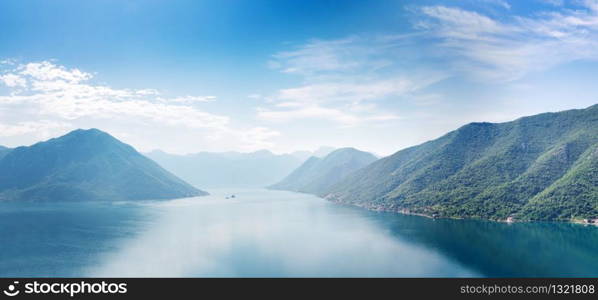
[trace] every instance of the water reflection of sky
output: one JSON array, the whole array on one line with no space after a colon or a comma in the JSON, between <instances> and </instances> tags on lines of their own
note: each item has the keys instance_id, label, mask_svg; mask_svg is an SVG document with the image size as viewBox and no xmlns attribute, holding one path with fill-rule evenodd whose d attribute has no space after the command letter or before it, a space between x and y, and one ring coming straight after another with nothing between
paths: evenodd
<instances>
[{"instance_id":1,"label":"water reflection of sky","mask_svg":"<svg viewBox=\"0 0 598 300\"><path fill-rule=\"evenodd\" d=\"M150 208L160 210L159 216L140 236L121 245L121 251L105 256L99 268L93 267L88 274L96 276L413 276L474 276L478 274L454 262L438 252L427 249L422 245L405 241L371 219L364 211L332 204L308 195L267 191L245 191L237 194L238 198L226 200L221 192L209 197L179 200L157 204Z\"/></svg>"},{"instance_id":2,"label":"water reflection of sky","mask_svg":"<svg viewBox=\"0 0 598 300\"><path fill-rule=\"evenodd\" d=\"M136 202L64 204L48 203L0 203L0 276L150 276L154 277L205 276L363 276L434 277L475 276L583 276L598 276L598 228L570 224L538 223L508 224L484 221L432 219L375 212L333 204L309 195L285 192L254 190L235 190L236 199L224 199L234 191L211 191L213 196L157 202Z\"/></svg>"}]
</instances>

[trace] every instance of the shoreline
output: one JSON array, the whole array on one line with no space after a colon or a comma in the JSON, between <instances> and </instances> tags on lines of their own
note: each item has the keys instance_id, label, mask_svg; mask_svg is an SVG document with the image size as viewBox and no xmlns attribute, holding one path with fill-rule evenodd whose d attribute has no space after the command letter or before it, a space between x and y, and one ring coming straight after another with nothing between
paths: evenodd
<instances>
[{"instance_id":1,"label":"shoreline","mask_svg":"<svg viewBox=\"0 0 598 300\"><path fill-rule=\"evenodd\" d=\"M542 222L561 223L578 224L576 225L593 226L598 227L598 219L572 219L568 221L550 220L530 220L526 221L522 220L518 220L512 217L505 219L496 220L496 219L477 218L469 217L456 217L433 215L423 213L413 212L406 208L400 209L388 209L381 206L380 207L368 205L351 204L327 198L323 198L323 199L331 202L337 204L357 207L371 211L392 213L404 215L410 215L428 218L431 219L442 219L465 220L479 220L510 224L517 223L533 223Z\"/></svg>"}]
</instances>

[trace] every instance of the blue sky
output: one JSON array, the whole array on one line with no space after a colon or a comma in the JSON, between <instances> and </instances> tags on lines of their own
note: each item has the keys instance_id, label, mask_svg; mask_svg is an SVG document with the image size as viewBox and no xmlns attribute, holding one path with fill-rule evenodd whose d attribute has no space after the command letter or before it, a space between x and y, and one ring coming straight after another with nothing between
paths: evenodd
<instances>
[{"instance_id":1,"label":"blue sky","mask_svg":"<svg viewBox=\"0 0 598 300\"><path fill-rule=\"evenodd\" d=\"M396 1L115 1L0 1L0 145L13 146L26 145L80 128L99 127L143 151L158 149L174 153L269 149L278 153L314 149L324 145L339 147L350 146L384 155L439 136L471 121L501 122L536 113L586 107L598 102L598 0L540 0L518 1L498 0Z\"/></svg>"}]
</instances>

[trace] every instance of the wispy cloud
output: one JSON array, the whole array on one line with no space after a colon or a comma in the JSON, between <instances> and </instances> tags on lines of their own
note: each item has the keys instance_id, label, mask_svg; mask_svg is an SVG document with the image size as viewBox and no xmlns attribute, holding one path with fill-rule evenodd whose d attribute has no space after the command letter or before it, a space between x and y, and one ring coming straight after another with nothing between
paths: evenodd
<instances>
[{"instance_id":1,"label":"wispy cloud","mask_svg":"<svg viewBox=\"0 0 598 300\"><path fill-rule=\"evenodd\" d=\"M158 98L158 101L159 100L166 103L179 103L188 104L199 103L212 102L216 100L216 96L181 96L183 97L165 98Z\"/></svg>"},{"instance_id":2,"label":"wispy cloud","mask_svg":"<svg viewBox=\"0 0 598 300\"><path fill-rule=\"evenodd\" d=\"M7 96L0 96L0 103L9 104L20 104L24 103L37 106L39 115L70 120L87 117L107 119L137 117L165 124L175 124L198 128L223 128L228 122L228 117L214 115L186 105L175 105L161 99L154 101L148 96L153 96L156 92L149 90L115 89L107 86L97 85L88 82L94 75L75 69L70 69L45 61L21 65L5 74L4 77L18 78L19 85L25 89L14 90L12 94ZM195 98L174 98L172 102L181 103ZM7 84L8 87L18 87L14 84Z\"/></svg>"},{"instance_id":3,"label":"wispy cloud","mask_svg":"<svg viewBox=\"0 0 598 300\"><path fill-rule=\"evenodd\" d=\"M516 80L531 72L545 70L560 64L583 59L598 60L598 1L585 0L579 3L578 9L561 9L557 11L543 11L527 17L515 16L506 20L498 20L474 11L470 11L455 7L437 6L426 6L415 9L419 16L414 23L416 28L438 42L432 44L440 49L439 54L447 58L456 71L465 72L475 78L505 81Z\"/></svg>"},{"instance_id":4,"label":"wispy cloud","mask_svg":"<svg viewBox=\"0 0 598 300\"><path fill-rule=\"evenodd\" d=\"M283 110L270 110L258 109L258 117L272 121L291 121L303 119L323 119L328 120L342 124L344 126L354 126L364 122L373 121L382 121L395 120L400 118L395 114L390 113L384 114L377 114L365 115L347 112L342 110L332 108L328 108L317 105L302 105L297 107L289 106L293 109Z\"/></svg>"},{"instance_id":5,"label":"wispy cloud","mask_svg":"<svg viewBox=\"0 0 598 300\"><path fill-rule=\"evenodd\" d=\"M483 2L485 2L499 6L505 9L511 9L511 5L505 0L483 0Z\"/></svg>"},{"instance_id":6,"label":"wispy cloud","mask_svg":"<svg viewBox=\"0 0 598 300\"><path fill-rule=\"evenodd\" d=\"M301 75L304 81L303 85L279 90L276 94L269 96L271 106L258 108L258 118L273 121L289 121L307 118L328 120L337 123L341 126L352 126L369 122L384 121L399 119L398 115L377 108L377 102L416 92L447 77L442 71L427 72L423 66L420 71L408 73L396 71L396 67L405 61L399 58L404 55L408 44L412 42L413 34L400 35L353 36L335 40L312 40L291 50L275 54L269 66L283 73ZM369 102L367 110L359 109L365 101Z\"/></svg>"},{"instance_id":7,"label":"wispy cloud","mask_svg":"<svg viewBox=\"0 0 598 300\"><path fill-rule=\"evenodd\" d=\"M17 87L25 87L26 85L26 80L20 76L19 76L15 74L6 74L4 75L0 75L0 81L4 83L7 86L12 88Z\"/></svg>"},{"instance_id":8,"label":"wispy cloud","mask_svg":"<svg viewBox=\"0 0 598 300\"><path fill-rule=\"evenodd\" d=\"M282 52L275 54L269 64L271 68L279 70L284 73L291 73L309 76L322 75L329 73L334 75L340 72L346 72L357 71L361 72L378 69L392 64L391 60L384 55L387 54L386 47L392 47L392 42L353 36L348 38L333 40L322 40L314 39L300 46L293 50Z\"/></svg>"},{"instance_id":9,"label":"wispy cloud","mask_svg":"<svg viewBox=\"0 0 598 300\"><path fill-rule=\"evenodd\" d=\"M547 4L555 6L563 6L564 4L564 0L538 0L536 1L542 2L546 4Z\"/></svg>"},{"instance_id":10,"label":"wispy cloud","mask_svg":"<svg viewBox=\"0 0 598 300\"><path fill-rule=\"evenodd\" d=\"M426 83L420 82L416 82L408 78L400 78L373 80L370 82L354 83L332 82L319 83L307 85L295 88L283 89L279 91L277 98L282 100L295 101L305 103L347 102L353 103L368 100L377 99L391 95L398 95L417 90Z\"/></svg>"},{"instance_id":11,"label":"wispy cloud","mask_svg":"<svg viewBox=\"0 0 598 300\"><path fill-rule=\"evenodd\" d=\"M63 131L66 130L73 129L72 125L66 122L50 121L28 121L20 122L13 124L4 124L0 123L0 136L5 136L5 137L22 135L35 133L37 135L44 138L49 138L57 130Z\"/></svg>"}]
</instances>

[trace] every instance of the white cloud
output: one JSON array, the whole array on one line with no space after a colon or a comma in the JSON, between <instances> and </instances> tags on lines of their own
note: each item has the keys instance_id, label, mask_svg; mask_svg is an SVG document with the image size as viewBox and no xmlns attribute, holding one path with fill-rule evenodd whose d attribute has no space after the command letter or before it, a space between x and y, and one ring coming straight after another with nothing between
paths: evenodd
<instances>
[{"instance_id":1,"label":"white cloud","mask_svg":"<svg viewBox=\"0 0 598 300\"><path fill-rule=\"evenodd\" d=\"M336 109L326 108L316 105L311 105L309 106L301 106L287 110L278 110L258 109L258 117L262 119L273 121L282 121L286 122L300 119L313 118L324 119L349 125L359 123L360 119L356 116L344 112Z\"/></svg>"},{"instance_id":2,"label":"white cloud","mask_svg":"<svg viewBox=\"0 0 598 300\"><path fill-rule=\"evenodd\" d=\"M531 72L544 70L563 63L584 59L598 60L598 1L581 1L579 9L574 10L566 9L537 13L527 17L516 16L509 19L500 21L476 12L454 7L436 6L425 6L418 9L425 18L415 22L415 27L440 41L433 45L443 50L438 52L450 62L457 71L465 72L475 78L506 81L516 80Z\"/></svg>"},{"instance_id":3,"label":"white cloud","mask_svg":"<svg viewBox=\"0 0 598 300\"><path fill-rule=\"evenodd\" d=\"M76 69L68 70L61 66L57 66L49 62L31 63L16 68L17 75L10 73L6 75L21 76L30 82L30 89L16 95L0 96L0 102L5 103L26 103L37 106L39 115L50 117L56 117L67 120L71 120L83 118L101 118L105 119L124 118L138 118L169 125L180 125L195 128L209 128L218 129L225 128L228 123L228 117L211 114L186 105L174 105L169 102L185 103L200 99L211 99L211 97L193 97L175 98L167 103L153 100L144 96L156 94L150 90L143 90L115 89L105 86L89 84L86 82L93 76Z\"/></svg>"},{"instance_id":4,"label":"white cloud","mask_svg":"<svg viewBox=\"0 0 598 300\"><path fill-rule=\"evenodd\" d=\"M13 59L1 59L0 62L0 64L10 65L14 65L15 64L15 60Z\"/></svg>"},{"instance_id":5,"label":"white cloud","mask_svg":"<svg viewBox=\"0 0 598 300\"><path fill-rule=\"evenodd\" d=\"M255 94L251 94L247 96L248 98L253 99L261 99L264 97L260 94L254 93Z\"/></svg>"},{"instance_id":6,"label":"white cloud","mask_svg":"<svg viewBox=\"0 0 598 300\"><path fill-rule=\"evenodd\" d=\"M340 40L328 41L314 40L293 51L282 52L274 55L273 60L270 64L271 67L279 70L284 73L295 73L308 75L316 72L348 70L362 65L356 60L350 60L345 56L350 56L354 58L355 52L361 52L361 49L352 46L353 38ZM339 49L346 49L343 53Z\"/></svg>"},{"instance_id":7,"label":"white cloud","mask_svg":"<svg viewBox=\"0 0 598 300\"><path fill-rule=\"evenodd\" d=\"M347 109L342 110L323 106L316 104L305 105L295 102L283 102L274 109L258 108L258 118L265 120L277 122L287 122L305 119L318 119L325 120L341 124L344 127L350 127L359 125L367 122L378 121L386 121L399 119L399 116L391 113L375 113L365 114L362 112L355 112L355 110Z\"/></svg>"},{"instance_id":8,"label":"white cloud","mask_svg":"<svg viewBox=\"0 0 598 300\"><path fill-rule=\"evenodd\" d=\"M56 130L64 131L70 129L72 129L72 125L66 122L60 122L45 120L40 121L29 121L19 122L15 124L4 124L0 123L0 137L9 137L28 134L33 134L40 138L46 138L50 137L52 132Z\"/></svg>"},{"instance_id":9,"label":"white cloud","mask_svg":"<svg viewBox=\"0 0 598 300\"><path fill-rule=\"evenodd\" d=\"M375 71L382 68L387 67L394 62L387 56L395 51L406 39L397 35L392 39L377 36L369 37L364 37L352 36L344 39L328 40L313 39L291 51L286 51L275 54L269 64L271 68L276 69L284 73L297 74L306 76L337 75L340 73L346 73L357 72L362 73Z\"/></svg>"},{"instance_id":10,"label":"white cloud","mask_svg":"<svg viewBox=\"0 0 598 300\"><path fill-rule=\"evenodd\" d=\"M506 9L511 9L511 5L505 0L484 0L484 1L489 3L492 4L499 6Z\"/></svg>"},{"instance_id":11,"label":"white cloud","mask_svg":"<svg viewBox=\"0 0 598 300\"><path fill-rule=\"evenodd\" d=\"M550 5L557 6L563 6L564 4L564 0L537 0L539 1Z\"/></svg>"},{"instance_id":12,"label":"white cloud","mask_svg":"<svg viewBox=\"0 0 598 300\"><path fill-rule=\"evenodd\" d=\"M291 121L303 119L319 119L331 121L344 126L353 126L370 122L379 122L397 119L397 116L378 108L378 103L383 100L387 100L414 93L447 77L441 72L429 71L423 66L416 72L397 72L396 68L407 60L406 54L414 35L410 34L396 35L356 36L333 40L312 40L291 50L276 53L269 65L283 73L299 75L305 80L303 85L282 89L267 97L269 106L258 109L258 118L271 121ZM355 108L362 107L364 101L368 101L367 110Z\"/></svg>"},{"instance_id":13,"label":"white cloud","mask_svg":"<svg viewBox=\"0 0 598 300\"><path fill-rule=\"evenodd\" d=\"M424 28L434 28L437 34L443 37L461 39L468 39L468 40L484 38L484 34L496 34L503 33L510 30L503 25L486 16L480 14L476 12L468 11L457 8L453 8L442 6L428 6L420 8L422 13L439 21L435 24L428 22L419 23L418 25Z\"/></svg>"},{"instance_id":14,"label":"white cloud","mask_svg":"<svg viewBox=\"0 0 598 300\"><path fill-rule=\"evenodd\" d=\"M198 103L211 102L216 100L216 96L184 96L182 97L178 97L165 99L163 98L159 98L159 100L164 102L167 103L180 103L189 104Z\"/></svg>"},{"instance_id":15,"label":"white cloud","mask_svg":"<svg viewBox=\"0 0 598 300\"><path fill-rule=\"evenodd\" d=\"M280 136L280 132L264 127L255 127L244 131L240 131L240 135L239 140L243 146L242 150L250 150L271 148L275 145L271 140L272 138Z\"/></svg>"},{"instance_id":16,"label":"white cloud","mask_svg":"<svg viewBox=\"0 0 598 300\"><path fill-rule=\"evenodd\" d=\"M303 80L301 84L281 89L265 97L266 103L257 110L257 118L273 122L289 122L307 119L326 120L345 126L364 126L371 122L382 122L398 119L400 114L389 109L396 109L399 105L389 103L404 101L412 106L429 106L447 101L446 96L427 87L450 77L465 77L470 80L501 83L518 80L532 72L542 71L560 64L582 59L598 60L598 1L577 1L579 5L575 10L560 8L556 11L530 13L526 16L502 15L491 9L492 15L456 7L437 6L421 6L408 10L415 15L415 32L398 34L354 35L345 38L329 40L315 39L273 55L268 66L283 73L298 76ZM485 3L511 10L510 2L502 0L484 0Z\"/></svg>"},{"instance_id":17,"label":"white cloud","mask_svg":"<svg viewBox=\"0 0 598 300\"><path fill-rule=\"evenodd\" d=\"M12 88L15 87L25 87L26 85L26 80L20 76L15 74L7 74L3 75L0 75L0 81L4 83L7 86Z\"/></svg>"},{"instance_id":18,"label":"white cloud","mask_svg":"<svg viewBox=\"0 0 598 300\"><path fill-rule=\"evenodd\" d=\"M239 141L239 148L248 149L267 144L269 139L277 135L275 131L262 127L238 128L231 126L229 116L217 115L199 109L193 104L214 101L215 96L194 96L172 97L159 96L160 92L154 89L116 89L103 85L97 85L92 82L93 75L75 68L71 69L46 61L23 64L4 71L0 79L10 90L9 94L0 96L0 118L4 121L0 129L3 136L25 135L39 130L46 131L59 131L74 124L99 123L103 120L118 122L127 126L166 127L203 130L205 135L210 135L213 141L232 140ZM45 121L31 123L32 119ZM7 123L8 118L12 121Z\"/></svg>"},{"instance_id":19,"label":"white cloud","mask_svg":"<svg viewBox=\"0 0 598 300\"><path fill-rule=\"evenodd\" d=\"M160 95L160 93L158 90L154 89L140 89L142 90L137 90L134 92L138 95L144 96L155 95Z\"/></svg>"},{"instance_id":20,"label":"white cloud","mask_svg":"<svg viewBox=\"0 0 598 300\"><path fill-rule=\"evenodd\" d=\"M365 110L362 101L374 100L392 96L397 96L417 90L419 86L410 80L402 78L375 81L368 83L322 83L280 90L276 96L271 108L262 108L258 110L258 118L271 121L292 121L302 119L322 119L332 121L345 126L352 126L371 121L385 121L399 119L396 115L378 111L375 104L370 102Z\"/></svg>"},{"instance_id":21,"label":"white cloud","mask_svg":"<svg viewBox=\"0 0 598 300\"><path fill-rule=\"evenodd\" d=\"M44 62L29 63L20 67L20 74L28 76L35 80L47 81L56 80L63 80L72 83L76 83L87 80L92 78L92 74L80 71L79 69L74 68L69 70L62 66L56 65L48 61L42 61Z\"/></svg>"},{"instance_id":22,"label":"white cloud","mask_svg":"<svg viewBox=\"0 0 598 300\"><path fill-rule=\"evenodd\" d=\"M280 90L277 96L278 99L305 102L315 102L319 103L328 102L358 102L366 100L378 99L394 95L400 95L415 91L427 85L431 82L437 81L437 78L429 78L429 80L414 81L413 79L399 77L391 79L381 79L368 82L356 83L330 82L308 85L295 88L284 89Z\"/></svg>"}]
</instances>

